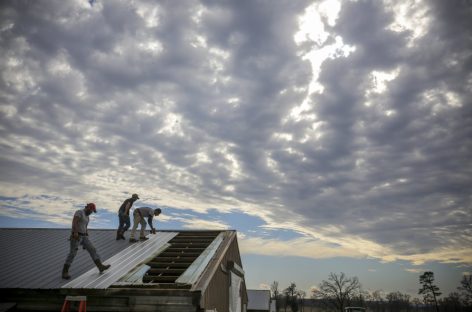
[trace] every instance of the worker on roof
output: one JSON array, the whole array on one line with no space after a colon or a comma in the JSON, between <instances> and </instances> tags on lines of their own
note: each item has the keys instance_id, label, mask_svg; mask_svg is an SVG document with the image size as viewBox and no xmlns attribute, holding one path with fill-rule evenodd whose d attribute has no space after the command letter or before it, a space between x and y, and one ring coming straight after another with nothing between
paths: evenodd
<instances>
[{"instance_id":1,"label":"worker on roof","mask_svg":"<svg viewBox=\"0 0 472 312\"><path fill-rule=\"evenodd\" d=\"M147 219L147 221L150 226L152 235L156 233L156 231L152 222L154 216L158 216L161 212L160 208L155 209L148 207L141 207L134 210L133 215L134 222L129 241L132 242L138 242L134 238L136 229L137 229L139 223L140 225L141 223L140 240L145 240L149 239L145 236L146 221L144 220Z\"/></svg>"},{"instance_id":2,"label":"worker on roof","mask_svg":"<svg viewBox=\"0 0 472 312\"><path fill-rule=\"evenodd\" d=\"M76 255L80 245L82 245L85 250L87 250L101 273L111 267L108 265L103 265L97 252L91 241L89 240L88 235L88 231L87 227L89 222L89 216L92 212L96 213L96 207L94 203L89 203L81 210L77 210L74 215L72 223L72 232L70 238L70 251L66 259L65 263L63 267L62 276L63 279L69 279L70 277L68 272L71 265Z\"/></svg>"},{"instance_id":3,"label":"worker on roof","mask_svg":"<svg viewBox=\"0 0 472 312\"><path fill-rule=\"evenodd\" d=\"M139 198L138 194L133 194L132 197L125 200L120 207L118 212L119 222L119 226L117 232L116 240L122 239L125 240L124 233L129 229L130 225L130 211L132 207L134 202L139 199Z\"/></svg>"}]
</instances>

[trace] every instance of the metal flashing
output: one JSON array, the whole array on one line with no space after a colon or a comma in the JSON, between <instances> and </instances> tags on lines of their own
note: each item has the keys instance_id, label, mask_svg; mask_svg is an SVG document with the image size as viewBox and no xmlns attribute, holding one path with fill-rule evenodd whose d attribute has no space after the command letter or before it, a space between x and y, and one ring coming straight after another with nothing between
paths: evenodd
<instances>
[{"instance_id":1,"label":"metal flashing","mask_svg":"<svg viewBox=\"0 0 472 312\"><path fill-rule=\"evenodd\" d=\"M113 256L105 261L104 264L111 264L110 268L102 274L99 274L97 267L92 269L66 284L61 287L64 288L85 288L106 289L136 267L154 257L170 246L168 245L169 241L179 233L175 232L158 232L157 236L150 234L147 241L132 244L129 247Z\"/></svg>"},{"instance_id":2,"label":"metal flashing","mask_svg":"<svg viewBox=\"0 0 472 312\"><path fill-rule=\"evenodd\" d=\"M191 287L190 291L199 291L203 293L207 288L210 281L210 277L214 275L217 271L217 270L222 268L218 264L222 263L223 258L233 241L236 237L236 231L224 231L224 239L221 247L216 251L215 258L212 259L208 265L207 269L203 271L202 275L199 278ZM201 301L202 306L204 301Z\"/></svg>"},{"instance_id":3,"label":"metal flashing","mask_svg":"<svg viewBox=\"0 0 472 312\"><path fill-rule=\"evenodd\" d=\"M198 279L210 261L214 256L217 250L221 244L224 238L225 234L223 232L218 234L218 235L211 243L198 257L187 269L175 282L181 284L194 284Z\"/></svg>"}]
</instances>

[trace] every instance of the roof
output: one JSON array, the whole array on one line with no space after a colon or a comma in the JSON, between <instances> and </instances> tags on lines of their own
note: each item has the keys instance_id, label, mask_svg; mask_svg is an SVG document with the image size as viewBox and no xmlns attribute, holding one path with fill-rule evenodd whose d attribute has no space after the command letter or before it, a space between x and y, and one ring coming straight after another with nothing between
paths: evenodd
<instances>
[{"instance_id":1,"label":"roof","mask_svg":"<svg viewBox=\"0 0 472 312\"><path fill-rule=\"evenodd\" d=\"M99 274L98 269L93 268L62 286L62 288L89 288L106 289L129 272L142 265L147 269L150 267L144 264L170 246L168 242L178 234L177 232L162 232L157 235L150 235L149 240L139 243L129 244L127 248L119 252L103 262L112 266L102 274ZM144 270L141 275L142 276L148 270Z\"/></svg>"},{"instance_id":2,"label":"roof","mask_svg":"<svg viewBox=\"0 0 472 312\"><path fill-rule=\"evenodd\" d=\"M270 291L268 290L254 290L249 289L247 290L248 298L248 303L247 310L264 310L269 311L270 305Z\"/></svg>"},{"instance_id":3,"label":"roof","mask_svg":"<svg viewBox=\"0 0 472 312\"><path fill-rule=\"evenodd\" d=\"M0 288L54 289L59 288L106 288L111 286L142 287L144 283L148 286L176 288L188 288L195 283L215 253L226 234L233 231L158 231L157 235L149 235L150 239L144 242L131 244L127 241L115 239L116 230L89 230L89 236L104 263L111 263L111 268L100 275L89 255L86 251L80 249L69 271L72 276L72 280L62 280L61 275L62 266L69 251L69 241L70 229L0 229L0 246L2 253L0 260Z\"/></svg>"},{"instance_id":4,"label":"roof","mask_svg":"<svg viewBox=\"0 0 472 312\"><path fill-rule=\"evenodd\" d=\"M2 257L0 257L0 288L21 288L48 289L59 288L68 282L60 277L62 268L69 251L69 243L70 229L0 229L0 250L2 250ZM103 260L109 258L129 246L128 241L115 240L116 230L89 230L89 237ZM79 250L69 271L72 276L79 276L95 266L89 255L86 251Z\"/></svg>"}]
</instances>

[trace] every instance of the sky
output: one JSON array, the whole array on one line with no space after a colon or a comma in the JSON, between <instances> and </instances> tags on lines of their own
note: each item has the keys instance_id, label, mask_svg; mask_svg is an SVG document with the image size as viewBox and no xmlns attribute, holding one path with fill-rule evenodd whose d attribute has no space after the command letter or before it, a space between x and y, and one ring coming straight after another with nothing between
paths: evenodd
<instances>
[{"instance_id":1,"label":"sky","mask_svg":"<svg viewBox=\"0 0 472 312\"><path fill-rule=\"evenodd\" d=\"M437 284L445 295L457 290L462 275L472 273L472 2L463 0L343 1L259 0L224 1L14 1L0 3L0 227L69 227L73 213L91 201L99 207L91 222L90 228L116 228L118 206L134 192L141 196L134 206L162 207L163 212L155 223L159 229L236 229L248 288L264 289L277 280L282 290L292 282L308 293L332 272L358 277L365 290L400 291L417 297L420 273L433 270Z\"/></svg>"}]
</instances>

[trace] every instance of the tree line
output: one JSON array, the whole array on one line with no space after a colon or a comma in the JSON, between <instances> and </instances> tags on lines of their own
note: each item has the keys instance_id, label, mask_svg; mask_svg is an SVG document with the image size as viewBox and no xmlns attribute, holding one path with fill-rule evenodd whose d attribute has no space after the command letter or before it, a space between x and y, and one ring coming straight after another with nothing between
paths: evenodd
<instances>
[{"instance_id":1,"label":"tree line","mask_svg":"<svg viewBox=\"0 0 472 312\"><path fill-rule=\"evenodd\" d=\"M439 287L434 282L434 272L425 272L419 276L419 287L418 295L422 296L413 298L409 295L396 291L385 294L380 290L369 292L363 290L358 277L349 277L344 273L330 273L327 280L323 280L315 290L314 288L308 296L305 291L297 289L296 285L293 281L288 287L281 289L278 282L274 281L271 286L271 297L275 303L276 311L291 312L337 311L344 312L346 307L365 307L367 311L382 312L472 312L472 275L464 275L456 291L442 297Z\"/></svg>"}]
</instances>

